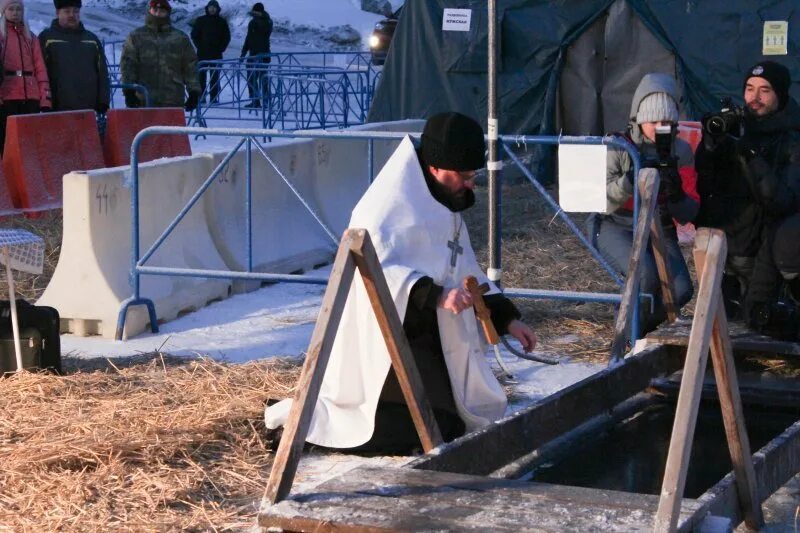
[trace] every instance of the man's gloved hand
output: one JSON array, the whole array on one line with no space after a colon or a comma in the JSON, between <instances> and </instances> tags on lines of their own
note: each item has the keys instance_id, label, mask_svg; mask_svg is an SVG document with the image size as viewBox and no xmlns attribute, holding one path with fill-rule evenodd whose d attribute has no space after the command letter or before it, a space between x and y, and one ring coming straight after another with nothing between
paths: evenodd
<instances>
[{"instance_id":1,"label":"man's gloved hand","mask_svg":"<svg viewBox=\"0 0 800 533\"><path fill-rule=\"evenodd\" d=\"M141 103L138 97L137 93L135 89L123 89L123 92L125 100L125 104L127 108L137 108L141 107Z\"/></svg>"},{"instance_id":2,"label":"man's gloved hand","mask_svg":"<svg viewBox=\"0 0 800 533\"><path fill-rule=\"evenodd\" d=\"M95 111L99 114L104 114L108 111L109 107L108 103L100 102L95 107Z\"/></svg>"},{"instance_id":3,"label":"man's gloved hand","mask_svg":"<svg viewBox=\"0 0 800 533\"><path fill-rule=\"evenodd\" d=\"M45 113L52 111L52 108L47 106L45 106L40 108L40 112Z\"/></svg>"},{"instance_id":4,"label":"man's gloved hand","mask_svg":"<svg viewBox=\"0 0 800 533\"><path fill-rule=\"evenodd\" d=\"M744 158L747 163L762 155L762 146L755 140L750 137L745 136L737 141L736 146L738 153Z\"/></svg>"},{"instance_id":5,"label":"man's gloved hand","mask_svg":"<svg viewBox=\"0 0 800 533\"><path fill-rule=\"evenodd\" d=\"M199 93L195 91L189 91L188 96L185 103L185 110L190 112L196 109L199 101Z\"/></svg>"}]
</instances>

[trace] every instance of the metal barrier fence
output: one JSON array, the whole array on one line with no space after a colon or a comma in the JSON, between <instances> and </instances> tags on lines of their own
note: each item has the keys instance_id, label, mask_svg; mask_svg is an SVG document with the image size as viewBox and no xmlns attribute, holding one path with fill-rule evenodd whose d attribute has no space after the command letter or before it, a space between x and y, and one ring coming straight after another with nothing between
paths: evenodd
<instances>
[{"instance_id":1,"label":"metal barrier fence","mask_svg":"<svg viewBox=\"0 0 800 533\"><path fill-rule=\"evenodd\" d=\"M254 126L268 129L275 128L287 130L334 127L341 128L364 123L382 70L373 66L369 52L294 52L265 54L243 58L203 61L198 64L198 74L207 79L197 111L187 113L187 125L206 127L210 121L220 124L235 121L252 122ZM117 87L122 83L119 65L123 41L108 41L104 43L112 87ZM217 79L219 92L213 102L210 96L211 81ZM112 89L112 108L116 92Z\"/></svg>"},{"instance_id":2,"label":"metal barrier fence","mask_svg":"<svg viewBox=\"0 0 800 533\"><path fill-rule=\"evenodd\" d=\"M298 65L294 63L263 63L261 57L244 61L234 60L205 61L200 63L200 74L208 80L202 96L197 115L199 119L189 123L203 126L210 121L251 121L266 129L301 129L335 127L343 128L352 125L365 123L374 90L375 75L368 70Z\"/></svg>"},{"instance_id":3,"label":"metal barrier fence","mask_svg":"<svg viewBox=\"0 0 800 533\"><path fill-rule=\"evenodd\" d=\"M132 242L130 275L132 295L121 304L117 327L117 338L122 339L127 311L132 306L145 305L149 312L151 328L154 333L159 329L153 301L141 295L140 279L143 275L170 276L319 284L327 284L327 278L318 276L253 272L252 181L252 169L251 158L254 148L277 170L278 174L333 241L338 241L332 231L325 225L312 207L278 168L257 139L265 137L362 140L368 142L368 176L373 177L372 147L374 140L401 140L407 136L418 137L419 133L377 132L282 132L274 130L205 128L151 127L138 133L131 146L131 184ZM246 196L244 201L247 267L246 271L203 270L148 266L147 262L190 210L215 181L231 159L243 146L246 151ZM144 254L140 251L139 204L139 148L145 137L162 134L193 134L241 138L235 147L226 155L175 218ZM637 176L640 165L638 153L632 145L623 139L612 137L500 136L505 150L535 188L619 286L623 281L581 231L563 211L535 177L511 151L508 143L608 145L624 150L631 156ZM519 288L506 288L503 292L512 297L612 303L620 304L621 294L565 291ZM630 337L631 341L638 339L638 298L635 298ZM638 205L638 190L635 194L635 205ZM497 229L499 240L502 223Z\"/></svg>"}]
</instances>

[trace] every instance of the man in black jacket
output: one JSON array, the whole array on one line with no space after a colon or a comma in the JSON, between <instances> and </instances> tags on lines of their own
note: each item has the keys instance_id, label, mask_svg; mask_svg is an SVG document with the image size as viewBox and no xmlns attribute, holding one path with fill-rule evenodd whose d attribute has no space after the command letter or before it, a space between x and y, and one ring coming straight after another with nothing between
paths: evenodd
<instances>
[{"instance_id":1,"label":"man in black jacket","mask_svg":"<svg viewBox=\"0 0 800 533\"><path fill-rule=\"evenodd\" d=\"M259 71L258 66L263 63L269 63L272 59L263 56L270 53L270 39L273 28L272 20L261 2L256 2L250 13L252 18L248 25L248 31L239 57L243 58L249 53L251 57L248 61L248 86L251 103L247 107L261 107L260 95L262 86L266 83L266 77L264 73Z\"/></svg>"},{"instance_id":2,"label":"man in black jacket","mask_svg":"<svg viewBox=\"0 0 800 533\"><path fill-rule=\"evenodd\" d=\"M231 37L228 22L220 14L220 4L215 0L210 0L205 9L205 15L198 17L194 23L191 33L191 38L195 46L199 61L221 59L230 42ZM218 102L219 86L219 70L213 68L210 72L211 87L206 86L207 77L206 72L201 65L200 74L200 83L202 90L210 95L210 99L212 103Z\"/></svg>"},{"instance_id":3,"label":"man in black jacket","mask_svg":"<svg viewBox=\"0 0 800 533\"><path fill-rule=\"evenodd\" d=\"M729 242L723 289L728 314L734 318L745 313L744 305L758 256L778 223L785 217L797 213L800 194L800 106L788 95L791 81L788 69L775 61L762 61L748 71L744 81L744 97L745 105L742 136L738 131L727 131L713 136L706 127L695 158L698 175L698 190L701 200L696 225L723 228Z\"/></svg>"},{"instance_id":4,"label":"man in black jacket","mask_svg":"<svg viewBox=\"0 0 800 533\"><path fill-rule=\"evenodd\" d=\"M57 18L53 20L51 26L43 31L39 36L50 83L54 111L92 109L102 114L109 110L110 90L107 64L102 44L95 34L85 29L80 19L81 0L54 0Z\"/></svg>"}]
</instances>

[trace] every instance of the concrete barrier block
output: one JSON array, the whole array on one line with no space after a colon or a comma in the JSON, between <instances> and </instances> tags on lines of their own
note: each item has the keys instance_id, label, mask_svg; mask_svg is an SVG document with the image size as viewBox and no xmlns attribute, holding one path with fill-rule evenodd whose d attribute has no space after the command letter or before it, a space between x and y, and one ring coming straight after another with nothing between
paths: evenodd
<instances>
[{"instance_id":1,"label":"concrete barrier block","mask_svg":"<svg viewBox=\"0 0 800 533\"><path fill-rule=\"evenodd\" d=\"M352 209L369 185L367 158L368 149L366 140L314 139L300 139L287 142L263 145L274 166L265 160L255 147L252 154L253 228L253 271L283 273L303 271L331 262L337 247L283 180L279 172L287 178L338 239L347 227ZM216 245L227 265L233 270L247 270L244 197L246 193L246 155L243 149L234 156L204 199L210 230ZM352 129L364 131L421 131L424 121L401 121L366 125ZM395 149L399 141L373 141L374 170L376 174ZM252 283L236 283L234 289L251 290L259 286ZM214 154L215 164L221 162L226 154Z\"/></svg>"},{"instance_id":2,"label":"concrete barrier block","mask_svg":"<svg viewBox=\"0 0 800 533\"><path fill-rule=\"evenodd\" d=\"M317 223L280 176L278 170L288 179L314 210L319 211L320 207L314 190L316 178L316 162L315 143L311 140L298 140L276 145L265 145L265 149L275 166L269 163L254 147L252 155L252 184L253 270L263 272L288 273L306 270L331 261L337 246ZM233 157L204 198L206 214L211 234L218 249L230 269L241 271L247 270L245 210L246 182L246 152L242 149ZM226 154L216 154L213 159L217 165ZM258 288L252 284L236 284L249 289ZM337 236L344 230L337 228Z\"/></svg>"},{"instance_id":3,"label":"concrete barrier block","mask_svg":"<svg viewBox=\"0 0 800 533\"><path fill-rule=\"evenodd\" d=\"M110 339L114 336L120 303L131 295L129 276L131 265L130 167L73 172L64 176L64 234L60 259L53 277L38 304L52 306L60 311L63 332L78 335L99 335ZM147 251L212 171L212 159L208 154L146 163L140 166L140 190L141 253ZM198 204L187 215L147 263L151 266L226 270L225 265L210 236L202 205ZM141 295L154 301L159 321L166 321L229 295L230 281L182 277L142 276ZM149 321L144 306L129 309L125 334L130 337L146 330Z\"/></svg>"}]
</instances>

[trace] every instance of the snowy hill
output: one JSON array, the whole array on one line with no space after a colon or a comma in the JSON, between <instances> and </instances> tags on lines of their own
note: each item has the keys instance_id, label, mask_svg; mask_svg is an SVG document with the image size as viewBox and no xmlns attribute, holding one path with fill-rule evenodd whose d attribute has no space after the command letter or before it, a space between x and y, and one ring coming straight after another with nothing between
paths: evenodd
<instances>
[{"instance_id":1,"label":"snowy hill","mask_svg":"<svg viewBox=\"0 0 800 533\"><path fill-rule=\"evenodd\" d=\"M266 9L276 23L272 39L272 51L365 50L368 35L381 16L360 10L360 0L263 0ZM82 19L87 28L96 33L102 40L123 40L130 31L143 23L146 7L146 1L112 0L83 0ZM249 12L255 0L220 0L223 15L230 23L233 39L225 56L237 56L243 40L249 19ZM207 0L172 0L173 20L178 28L189 32L189 22L203 13ZM33 31L37 33L49 25L54 16L53 0L26 0L27 15ZM355 39L360 35L361 39L348 42L348 38Z\"/></svg>"}]
</instances>

